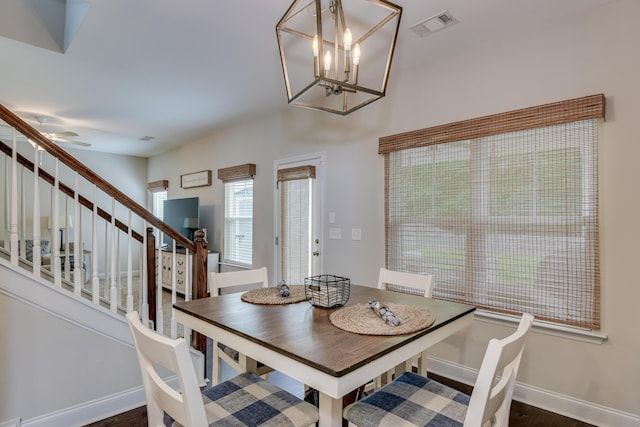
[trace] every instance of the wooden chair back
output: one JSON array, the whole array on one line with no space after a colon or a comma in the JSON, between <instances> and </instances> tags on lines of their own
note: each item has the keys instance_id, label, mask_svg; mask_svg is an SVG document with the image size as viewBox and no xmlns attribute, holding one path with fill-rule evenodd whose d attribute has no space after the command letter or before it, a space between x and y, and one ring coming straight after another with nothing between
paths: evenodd
<instances>
[{"instance_id":1,"label":"wooden chair back","mask_svg":"<svg viewBox=\"0 0 640 427\"><path fill-rule=\"evenodd\" d=\"M126 315L133 338L140 366L147 404L148 425L156 427L164 426L164 411L184 426L203 426L208 424L205 412L204 405L195 372L186 342L183 338L174 340L156 333L142 325L139 315L135 310ZM169 385L165 381L155 367L161 366L176 374L178 378L180 390L176 391Z\"/></svg>"},{"instance_id":2,"label":"wooden chair back","mask_svg":"<svg viewBox=\"0 0 640 427\"><path fill-rule=\"evenodd\" d=\"M527 335L533 322L534 316L524 313L522 317L516 332L507 337L500 340L494 338L489 342L471 397L464 424L465 427L482 426L488 421L492 420L491 426L508 426L510 408L517 374ZM495 381L499 375L500 379Z\"/></svg>"},{"instance_id":3,"label":"wooden chair back","mask_svg":"<svg viewBox=\"0 0 640 427\"><path fill-rule=\"evenodd\" d=\"M253 372L267 379L271 368L252 359L223 343L219 342L213 346L212 367L212 383L217 384L222 381L222 360L238 372L244 372L248 371ZM227 272L209 272L209 279L210 293L211 297L216 297L220 295L220 290L226 288L251 285L265 288L269 286L268 279L268 272L266 267L256 269Z\"/></svg>"}]
</instances>

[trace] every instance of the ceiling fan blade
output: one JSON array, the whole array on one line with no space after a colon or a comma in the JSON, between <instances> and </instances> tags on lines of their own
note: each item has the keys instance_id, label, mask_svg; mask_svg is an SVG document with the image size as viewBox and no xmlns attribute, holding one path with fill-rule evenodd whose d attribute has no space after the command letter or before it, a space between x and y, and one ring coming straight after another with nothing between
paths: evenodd
<instances>
[{"instance_id":1,"label":"ceiling fan blade","mask_svg":"<svg viewBox=\"0 0 640 427\"><path fill-rule=\"evenodd\" d=\"M76 133L71 131L68 131L64 132L43 132L49 135L51 135L55 137L75 137L80 136Z\"/></svg>"},{"instance_id":2,"label":"ceiling fan blade","mask_svg":"<svg viewBox=\"0 0 640 427\"><path fill-rule=\"evenodd\" d=\"M81 146L85 147L89 147L92 145L89 143L83 142L69 139L65 138L55 137L53 137L49 139L53 140L52 141L61 143L65 144L69 144Z\"/></svg>"}]
</instances>

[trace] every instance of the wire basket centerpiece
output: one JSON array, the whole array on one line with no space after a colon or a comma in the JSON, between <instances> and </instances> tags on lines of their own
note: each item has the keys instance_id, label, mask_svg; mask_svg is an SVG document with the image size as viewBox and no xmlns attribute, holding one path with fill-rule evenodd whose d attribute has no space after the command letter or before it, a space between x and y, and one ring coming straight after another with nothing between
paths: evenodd
<instances>
[{"instance_id":1,"label":"wire basket centerpiece","mask_svg":"<svg viewBox=\"0 0 640 427\"><path fill-rule=\"evenodd\" d=\"M349 300L350 294L350 279L343 277L326 274L305 278L305 295L308 302L314 306L325 308L330 308L342 306Z\"/></svg>"}]
</instances>

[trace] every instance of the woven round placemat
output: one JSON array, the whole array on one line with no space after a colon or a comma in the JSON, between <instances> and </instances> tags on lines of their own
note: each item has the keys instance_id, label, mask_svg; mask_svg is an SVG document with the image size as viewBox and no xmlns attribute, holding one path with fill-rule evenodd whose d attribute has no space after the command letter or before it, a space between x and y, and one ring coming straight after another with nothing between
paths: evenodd
<instances>
[{"instance_id":1,"label":"woven round placemat","mask_svg":"<svg viewBox=\"0 0 640 427\"><path fill-rule=\"evenodd\" d=\"M241 295L242 301L255 304L272 305L280 305L296 303L303 301L306 301L305 291L303 285L288 285L290 293L290 297L282 297L279 292L279 288L275 287L259 288L248 291Z\"/></svg>"},{"instance_id":2,"label":"woven round placemat","mask_svg":"<svg viewBox=\"0 0 640 427\"><path fill-rule=\"evenodd\" d=\"M386 306L403 322L398 326L394 327L389 325L373 310L369 307L368 303L364 303L346 307L337 310L330 315L330 320L334 326L349 332L365 335L398 335L412 333L429 327L434 323L435 317L430 310L423 308L401 304L381 302L381 306Z\"/></svg>"}]
</instances>

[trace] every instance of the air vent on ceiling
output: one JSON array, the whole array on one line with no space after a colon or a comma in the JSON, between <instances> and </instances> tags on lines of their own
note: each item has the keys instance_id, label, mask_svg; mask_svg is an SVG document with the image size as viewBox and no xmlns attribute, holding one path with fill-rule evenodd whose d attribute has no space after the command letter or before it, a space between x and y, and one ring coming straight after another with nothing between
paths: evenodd
<instances>
[{"instance_id":1,"label":"air vent on ceiling","mask_svg":"<svg viewBox=\"0 0 640 427\"><path fill-rule=\"evenodd\" d=\"M420 37L425 37L447 27L457 24L459 22L450 12L446 11L441 12L410 27L410 29Z\"/></svg>"},{"instance_id":2,"label":"air vent on ceiling","mask_svg":"<svg viewBox=\"0 0 640 427\"><path fill-rule=\"evenodd\" d=\"M144 136L140 138L139 139L139 140L148 142L152 140L156 138L152 136Z\"/></svg>"}]
</instances>

